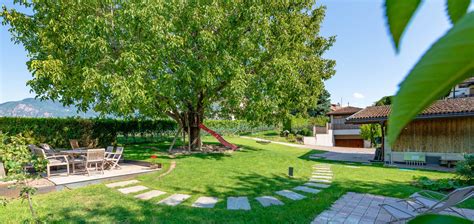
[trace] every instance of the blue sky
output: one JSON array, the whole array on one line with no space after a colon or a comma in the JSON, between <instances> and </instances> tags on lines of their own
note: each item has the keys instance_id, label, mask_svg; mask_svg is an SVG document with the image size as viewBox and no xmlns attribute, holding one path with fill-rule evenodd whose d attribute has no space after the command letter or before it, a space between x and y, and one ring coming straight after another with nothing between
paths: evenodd
<instances>
[{"instance_id":1,"label":"blue sky","mask_svg":"<svg viewBox=\"0 0 474 224\"><path fill-rule=\"evenodd\" d=\"M434 0L424 1L406 32L401 45L401 52L397 55L394 49L386 27L382 0L324 0L316 2L318 6L322 4L327 6L326 18L323 23L321 32L323 36L336 36L336 43L324 56L328 58L335 59L337 63L335 76L326 82L326 86L331 95L331 99L334 103L342 101L343 105L349 105L364 107L370 105L383 96L395 94L398 85L421 56L432 44L448 30L450 26L445 11L445 0ZM0 103L35 96L25 84L31 77L26 67L27 56L22 46L13 44L10 40L10 35L5 26L0 26Z\"/></svg>"}]
</instances>

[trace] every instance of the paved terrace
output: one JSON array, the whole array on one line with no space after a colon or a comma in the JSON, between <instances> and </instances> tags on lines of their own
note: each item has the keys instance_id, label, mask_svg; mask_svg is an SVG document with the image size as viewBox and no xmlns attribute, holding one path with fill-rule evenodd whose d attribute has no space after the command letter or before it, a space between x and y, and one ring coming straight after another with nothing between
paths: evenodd
<instances>
[{"instance_id":1,"label":"paved terrace","mask_svg":"<svg viewBox=\"0 0 474 224\"><path fill-rule=\"evenodd\" d=\"M333 204L330 209L322 212L313 220L312 224L340 223L349 224L361 224L384 223L390 222L391 216L386 211L381 209L379 205L382 204L390 204L395 203L400 199L389 197L380 196L368 194L364 194L349 192L344 195ZM456 209L470 219L474 221L474 210L466 209ZM452 213L442 212L442 214L457 215ZM399 223L407 223L405 222L396 222Z\"/></svg>"}]
</instances>

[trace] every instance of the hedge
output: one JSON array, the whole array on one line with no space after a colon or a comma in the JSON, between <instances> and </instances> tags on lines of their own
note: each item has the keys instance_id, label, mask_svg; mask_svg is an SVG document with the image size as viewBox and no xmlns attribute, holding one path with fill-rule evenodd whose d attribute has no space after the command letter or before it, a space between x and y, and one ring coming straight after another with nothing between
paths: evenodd
<instances>
[{"instance_id":1,"label":"hedge","mask_svg":"<svg viewBox=\"0 0 474 224\"><path fill-rule=\"evenodd\" d=\"M205 120L204 125L222 135L234 135L245 134L269 130L273 130L277 128L275 125L253 124L244 120ZM206 134L206 132L202 130L201 134Z\"/></svg>"},{"instance_id":2,"label":"hedge","mask_svg":"<svg viewBox=\"0 0 474 224\"><path fill-rule=\"evenodd\" d=\"M139 135L143 136L148 135L161 135L168 134L176 130L176 123L170 120L125 120L103 119L60 118L30 118L8 117L0 117L0 131L12 135L22 133L34 139L35 143L47 143L56 148L70 148L69 139L78 139L82 145L94 147L95 146L106 146L116 142L117 135L122 135L126 137Z\"/></svg>"}]
</instances>

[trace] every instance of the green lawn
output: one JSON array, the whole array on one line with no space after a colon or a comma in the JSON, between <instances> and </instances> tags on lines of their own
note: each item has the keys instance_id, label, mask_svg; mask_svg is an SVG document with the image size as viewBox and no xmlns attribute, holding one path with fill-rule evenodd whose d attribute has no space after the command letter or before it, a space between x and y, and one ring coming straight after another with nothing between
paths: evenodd
<instances>
[{"instance_id":1,"label":"green lawn","mask_svg":"<svg viewBox=\"0 0 474 224\"><path fill-rule=\"evenodd\" d=\"M177 167L172 173L159 179L157 173L143 175L136 178L142 181L142 185L171 193L179 193L192 194L191 198L181 205L174 207L159 206L154 204L170 194L148 201L139 201L131 196L125 196L115 190L106 188L103 184L35 196L34 200L41 219L49 223L62 223L66 222L77 223L91 222L96 223L262 223L308 223L347 191L372 193L403 198L419 190L409 184L414 175L423 175L432 178L443 178L453 176L447 173L424 171L403 171L393 168L385 168L378 166L362 166L358 169L351 168L342 163L331 163L335 178L332 186L316 195L305 194L309 198L299 201L290 201L273 194L277 190L288 189L306 182L311 174L311 166L317 163L306 158L312 152L308 149L295 148L274 144L261 145L250 139L225 138L241 146L241 150L228 154L198 155L180 156L173 159L160 157L166 166L173 160L177 161ZM167 149L167 143L151 144L131 145L126 147L127 159L136 159L147 160L151 154L160 154ZM0 209L0 220L6 220L6 223L18 223L29 217L26 204L18 200L12 202L5 208ZM252 207L252 211L227 211L224 199L230 196L248 196ZM220 200L215 209L198 209L189 206L200 196L218 196ZM253 197L268 195L280 198L286 205L263 208ZM295 168L295 177L291 179L286 176L289 165ZM468 200L463 207L474 208L474 203ZM210 138L204 139L209 142L214 140Z\"/></svg>"},{"instance_id":2,"label":"green lawn","mask_svg":"<svg viewBox=\"0 0 474 224\"><path fill-rule=\"evenodd\" d=\"M289 142L286 137L284 137L280 136L280 131L278 130L269 130L267 131L263 131L250 134L247 136L254 137L269 140L274 141L292 143L297 144L301 144L297 142Z\"/></svg>"}]
</instances>

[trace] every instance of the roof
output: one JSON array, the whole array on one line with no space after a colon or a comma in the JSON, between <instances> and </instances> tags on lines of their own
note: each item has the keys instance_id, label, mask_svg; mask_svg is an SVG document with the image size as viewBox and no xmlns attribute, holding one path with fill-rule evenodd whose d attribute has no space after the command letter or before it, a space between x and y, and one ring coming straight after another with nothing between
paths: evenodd
<instances>
[{"instance_id":1,"label":"roof","mask_svg":"<svg viewBox=\"0 0 474 224\"><path fill-rule=\"evenodd\" d=\"M350 115L358 112L363 109L361 108L349 106L345 107L343 107L335 110L328 113L326 114L329 115Z\"/></svg>"},{"instance_id":2,"label":"roof","mask_svg":"<svg viewBox=\"0 0 474 224\"><path fill-rule=\"evenodd\" d=\"M415 118L416 119L441 118L444 117L455 117L470 116L474 116L474 97L466 97L464 98L457 98L453 99L439 100L434 103ZM391 110L390 105L384 106L374 106L368 107L354 114L346 119L346 123L373 123L387 120Z\"/></svg>"},{"instance_id":3,"label":"roof","mask_svg":"<svg viewBox=\"0 0 474 224\"><path fill-rule=\"evenodd\" d=\"M467 79L466 80L459 84L459 87L463 88L468 87L472 85L474 85L474 77L471 77Z\"/></svg>"}]
</instances>

